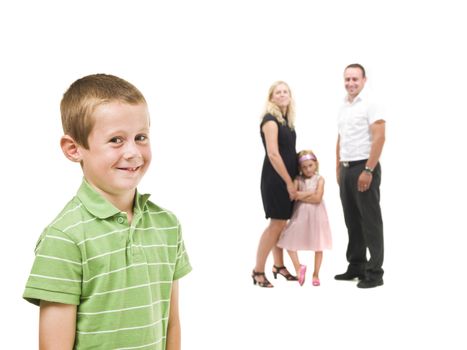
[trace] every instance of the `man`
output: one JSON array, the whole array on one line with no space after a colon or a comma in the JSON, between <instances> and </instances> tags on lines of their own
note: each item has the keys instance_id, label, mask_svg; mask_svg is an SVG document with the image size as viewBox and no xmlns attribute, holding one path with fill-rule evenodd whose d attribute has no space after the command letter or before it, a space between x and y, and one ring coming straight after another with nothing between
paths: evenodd
<instances>
[{"instance_id":1,"label":"man","mask_svg":"<svg viewBox=\"0 0 467 350\"><path fill-rule=\"evenodd\" d=\"M384 254L383 227L381 211L379 202L380 196L379 188L381 179L381 168L379 162L385 140L385 121L375 105L371 104L367 96L361 93L367 80L364 67L359 64L351 64L344 70L344 82L347 95L339 113L338 122L338 135L336 151L336 170L344 216L349 238L346 256L349 264L346 272L335 276L335 280L352 280L356 278L360 279L357 288L371 288L383 285L383 271L382 267ZM371 258L367 260L367 248Z\"/></svg>"}]
</instances>

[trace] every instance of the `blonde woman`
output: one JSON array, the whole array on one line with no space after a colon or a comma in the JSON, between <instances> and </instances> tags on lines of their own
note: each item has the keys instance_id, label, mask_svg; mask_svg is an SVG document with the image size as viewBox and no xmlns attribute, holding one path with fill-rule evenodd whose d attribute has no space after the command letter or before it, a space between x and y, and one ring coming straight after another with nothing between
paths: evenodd
<instances>
[{"instance_id":1,"label":"blonde woman","mask_svg":"<svg viewBox=\"0 0 467 350\"><path fill-rule=\"evenodd\" d=\"M295 112L293 98L289 87L284 81L277 81L270 87L264 115L260 127L261 138L266 152L261 177L261 194L266 218L271 220L261 236L257 252L256 265L252 274L253 284L268 288L273 287L264 274L265 264L270 251L273 250L274 261L273 272L274 277L277 278L277 274L281 275L289 281L297 281L296 277L291 275L283 263L283 250L275 246L281 233L292 214L293 204L297 192L293 180L297 174L296 141L296 134L294 128Z\"/></svg>"}]
</instances>

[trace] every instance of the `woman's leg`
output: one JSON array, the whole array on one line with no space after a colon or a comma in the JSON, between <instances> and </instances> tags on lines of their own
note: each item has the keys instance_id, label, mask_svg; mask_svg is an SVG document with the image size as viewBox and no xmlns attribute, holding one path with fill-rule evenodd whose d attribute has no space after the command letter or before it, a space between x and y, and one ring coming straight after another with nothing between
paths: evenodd
<instances>
[{"instance_id":1,"label":"woman's leg","mask_svg":"<svg viewBox=\"0 0 467 350\"><path fill-rule=\"evenodd\" d=\"M273 250L272 248L273 255L274 266L284 266L284 260L283 253L283 249L274 245ZM278 239L280 236L279 234L279 236ZM281 231L282 233L282 230Z\"/></svg>"},{"instance_id":2,"label":"woman's leg","mask_svg":"<svg viewBox=\"0 0 467 350\"><path fill-rule=\"evenodd\" d=\"M276 246L275 245L273 249L273 253L274 263L273 272L278 273L279 273L289 280L296 280L294 276L292 276L285 266L284 263L283 253L283 249ZM277 268L280 267L280 269Z\"/></svg>"},{"instance_id":3,"label":"woman's leg","mask_svg":"<svg viewBox=\"0 0 467 350\"><path fill-rule=\"evenodd\" d=\"M263 233L260 239L257 252L255 271L258 272L264 272L267 258L270 252L276 245L281 233L285 226L287 222L286 220L271 219L269 224ZM256 279L259 283L260 282L264 281L264 276L257 276ZM277 263L276 259L274 263Z\"/></svg>"}]
</instances>

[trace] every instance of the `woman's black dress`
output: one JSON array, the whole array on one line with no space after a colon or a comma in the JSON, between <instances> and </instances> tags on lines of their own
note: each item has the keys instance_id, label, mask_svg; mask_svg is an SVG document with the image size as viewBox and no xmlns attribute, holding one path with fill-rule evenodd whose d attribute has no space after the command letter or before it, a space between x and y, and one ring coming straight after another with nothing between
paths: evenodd
<instances>
[{"instance_id":1,"label":"woman's black dress","mask_svg":"<svg viewBox=\"0 0 467 350\"><path fill-rule=\"evenodd\" d=\"M291 218L293 206L293 201L290 200L285 182L275 170L269 160L267 154L265 138L262 127L267 121L274 121L278 126L278 142L279 152L290 176L293 180L296 176L298 172L298 168L296 150L296 135L295 131L289 128L287 124L287 119L285 124L281 124L274 116L268 114L263 117L260 127L260 131L263 144L266 153L263 164L261 179L261 191L264 210L266 218L279 219L286 220Z\"/></svg>"}]
</instances>

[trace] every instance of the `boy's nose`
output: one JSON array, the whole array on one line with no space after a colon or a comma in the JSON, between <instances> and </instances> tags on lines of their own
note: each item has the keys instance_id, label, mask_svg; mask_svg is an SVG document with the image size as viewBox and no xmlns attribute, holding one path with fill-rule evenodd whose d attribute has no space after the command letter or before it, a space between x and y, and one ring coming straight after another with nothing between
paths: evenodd
<instances>
[{"instance_id":1,"label":"boy's nose","mask_svg":"<svg viewBox=\"0 0 467 350\"><path fill-rule=\"evenodd\" d=\"M124 153L124 158L126 159L130 159L134 158L141 157L141 153L136 143L134 142L127 142L125 146Z\"/></svg>"}]
</instances>

